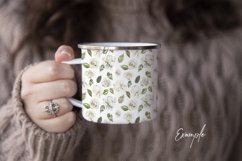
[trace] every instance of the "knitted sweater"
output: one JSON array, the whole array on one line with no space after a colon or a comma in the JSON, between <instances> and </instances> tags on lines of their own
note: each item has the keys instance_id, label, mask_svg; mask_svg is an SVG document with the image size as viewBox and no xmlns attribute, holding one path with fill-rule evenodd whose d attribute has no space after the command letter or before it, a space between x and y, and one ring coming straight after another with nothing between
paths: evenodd
<instances>
[{"instance_id":1,"label":"knitted sweater","mask_svg":"<svg viewBox=\"0 0 242 161\"><path fill-rule=\"evenodd\" d=\"M23 8L21 8L23 1L10 1L0 9L0 90L0 161L84 161L112 161L116 160L123 161L224 161L232 160L237 161L242 160L241 150L242 146L242 89L241 85L242 71L242 45L242 33L240 29L226 33L222 33L218 36L211 39L204 38L195 44L189 44L165 43L166 37L172 30L164 19L164 25L160 28L153 24L149 16L146 5L148 0L102 0L101 5L106 15L98 21L98 28L94 33L97 41L149 41L163 43L162 48L159 52L159 70L158 101L159 113L158 117L151 121L138 124L120 125L114 125L98 124L86 121L79 116L73 127L64 133L48 133L32 122L24 110L23 104L20 97L22 69L29 64L53 58L53 54L43 52L44 58L38 55L34 48L27 46L19 54L13 66L9 63L12 57L11 53L21 39L25 31L21 20L23 15L19 14ZM195 139L187 136L191 134L200 133ZM180 133L187 133L186 137Z\"/></svg>"}]
</instances>

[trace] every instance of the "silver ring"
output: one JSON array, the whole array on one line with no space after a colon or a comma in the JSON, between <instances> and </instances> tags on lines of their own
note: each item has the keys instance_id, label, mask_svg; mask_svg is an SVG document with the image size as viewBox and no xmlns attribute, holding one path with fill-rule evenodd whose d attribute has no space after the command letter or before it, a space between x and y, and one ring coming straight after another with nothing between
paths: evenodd
<instances>
[{"instance_id":1,"label":"silver ring","mask_svg":"<svg viewBox=\"0 0 242 161\"><path fill-rule=\"evenodd\" d=\"M45 106L45 110L48 114L53 116L56 117L57 117L57 113L59 112L60 108L59 104L56 103L51 100L50 100L47 106Z\"/></svg>"}]
</instances>

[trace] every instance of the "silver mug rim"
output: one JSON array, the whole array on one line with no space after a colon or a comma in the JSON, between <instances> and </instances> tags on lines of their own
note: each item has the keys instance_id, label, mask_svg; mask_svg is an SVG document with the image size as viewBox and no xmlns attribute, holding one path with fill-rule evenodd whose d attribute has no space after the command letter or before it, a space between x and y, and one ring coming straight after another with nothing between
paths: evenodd
<instances>
[{"instance_id":1,"label":"silver mug rim","mask_svg":"<svg viewBox=\"0 0 242 161\"><path fill-rule=\"evenodd\" d=\"M159 49L161 46L161 44L148 42L92 42L88 43L80 43L78 44L78 48L82 49L99 50L137 50L154 49Z\"/></svg>"}]
</instances>

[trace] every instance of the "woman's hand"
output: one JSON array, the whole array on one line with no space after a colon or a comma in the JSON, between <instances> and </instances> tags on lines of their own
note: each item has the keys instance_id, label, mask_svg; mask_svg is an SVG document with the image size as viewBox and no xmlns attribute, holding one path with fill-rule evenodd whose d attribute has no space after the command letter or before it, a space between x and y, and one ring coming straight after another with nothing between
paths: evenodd
<instances>
[{"instance_id":1,"label":"woman's hand","mask_svg":"<svg viewBox=\"0 0 242 161\"><path fill-rule=\"evenodd\" d=\"M72 110L73 107L70 103L67 98L72 97L76 92L77 88L76 84L74 80L74 71L70 65L59 63L65 60L70 60L74 58L74 53L72 48L68 46L62 46L58 48L55 54L55 61L48 61L42 62L36 65L31 67L23 73L22 80L22 84L21 97L23 101L26 112L32 120L39 126L43 129L49 132L64 132L71 128L75 122L76 118L76 114ZM45 108L51 101L58 104L60 108L56 115L56 117L53 115L47 113Z\"/></svg>"}]
</instances>

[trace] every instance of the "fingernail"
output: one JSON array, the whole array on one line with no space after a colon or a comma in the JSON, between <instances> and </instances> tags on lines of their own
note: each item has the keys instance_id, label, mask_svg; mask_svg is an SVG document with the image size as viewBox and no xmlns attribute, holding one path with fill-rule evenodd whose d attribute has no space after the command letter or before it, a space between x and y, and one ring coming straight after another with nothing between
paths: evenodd
<instances>
[{"instance_id":1,"label":"fingernail","mask_svg":"<svg viewBox=\"0 0 242 161\"><path fill-rule=\"evenodd\" d=\"M63 55L69 55L67 56L71 57L71 54L65 50L63 50L59 53Z\"/></svg>"}]
</instances>

